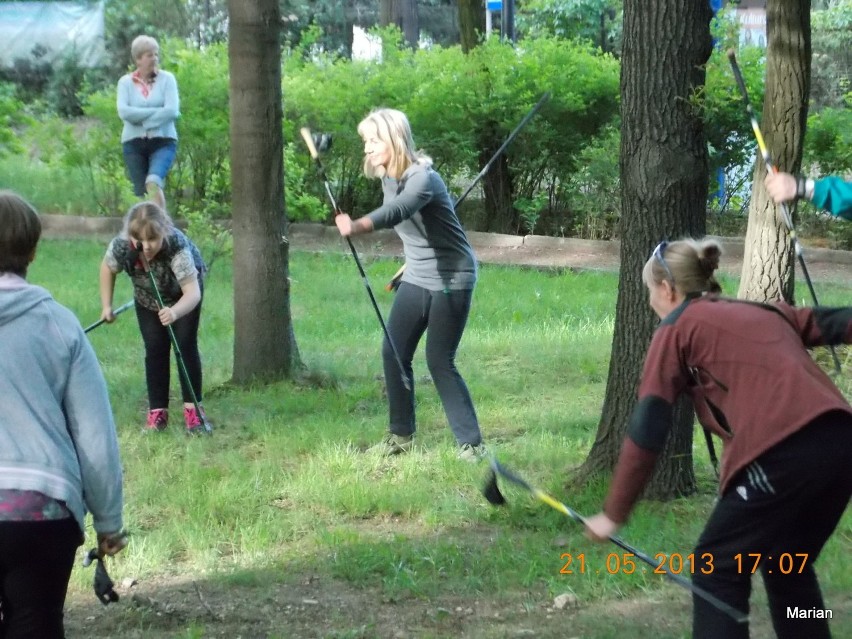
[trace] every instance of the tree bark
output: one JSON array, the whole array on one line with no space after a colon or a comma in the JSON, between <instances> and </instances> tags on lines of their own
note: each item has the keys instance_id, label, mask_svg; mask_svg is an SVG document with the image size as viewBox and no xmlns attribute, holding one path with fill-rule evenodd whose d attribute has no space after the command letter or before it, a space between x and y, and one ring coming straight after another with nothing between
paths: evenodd
<instances>
[{"instance_id":1,"label":"tree bark","mask_svg":"<svg viewBox=\"0 0 852 639\"><path fill-rule=\"evenodd\" d=\"M259 379L270 380L290 377L299 360L290 311L287 235L288 223L284 202L284 189L280 39L281 20L277 0L229 0L230 123L234 256L234 383L247 384Z\"/></svg>"},{"instance_id":2,"label":"tree bark","mask_svg":"<svg viewBox=\"0 0 852 639\"><path fill-rule=\"evenodd\" d=\"M401 16L401 28L403 32L405 40L412 49L417 50L419 46L420 31L418 10L416 0L401 0L401 6L400 10Z\"/></svg>"},{"instance_id":3,"label":"tree bark","mask_svg":"<svg viewBox=\"0 0 852 639\"><path fill-rule=\"evenodd\" d=\"M485 33L485 9L482 0L458 0L459 27L461 48L464 53L467 53L478 45L480 37Z\"/></svg>"},{"instance_id":4,"label":"tree bark","mask_svg":"<svg viewBox=\"0 0 852 639\"><path fill-rule=\"evenodd\" d=\"M380 0L379 7L379 25L383 27L388 26L393 24L398 25L400 24L400 9L399 0Z\"/></svg>"},{"instance_id":5,"label":"tree bark","mask_svg":"<svg viewBox=\"0 0 852 639\"><path fill-rule=\"evenodd\" d=\"M496 233L514 234L519 232L519 216L514 206L514 186L506 152L504 152L491 166L482 179L484 198L483 203L485 211L485 227L478 230ZM479 138L483 145L479 157L480 167L484 167L503 143L498 134L496 124L485 127Z\"/></svg>"},{"instance_id":6,"label":"tree bark","mask_svg":"<svg viewBox=\"0 0 852 639\"><path fill-rule=\"evenodd\" d=\"M766 80L761 129L773 163L782 171L796 172L800 169L810 89L811 36L810 31L810 0L771 0L767 5L767 29ZM795 301L795 254L781 208L770 200L763 185L767 167L759 157L753 172L752 194L744 250L743 265L738 297L758 301L783 299L791 303ZM791 205L790 214L795 212Z\"/></svg>"},{"instance_id":7,"label":"tree bark","mask_svg":"<svg viewBox=\"0 0 852 639\"><path fill-rule=\"evenodd\" d=\"M402 30L405 42L414 50L419 46L419 25L418 12L416 0L381 0L379 7L379 22L380 26L396 25Z\"/></svg>"},{"instance_id":8,"label":"tree bark","mask_svg":"<svg viewBox=\"0 0 852 639\"><path fill-rule=\"evenodd\" d=\"M704 66L711 52L709 3L672 0L624 0L624 35L621 82L622 114L620 165L622 206L620 259L621 266L613 342L605 400L596 440L577 478L612 469L617 459L635 400L645 353L657 321L648 307L648 292L641 279L642 268L659 240L704 235L708 181L708 158L700 114L690 106L690 98L704 83ZM689 494L695 487L691 451L694 420L690 403L681 400L676 407L674 425L646 495L657 499Z\"/></svg>"}]
</instances>

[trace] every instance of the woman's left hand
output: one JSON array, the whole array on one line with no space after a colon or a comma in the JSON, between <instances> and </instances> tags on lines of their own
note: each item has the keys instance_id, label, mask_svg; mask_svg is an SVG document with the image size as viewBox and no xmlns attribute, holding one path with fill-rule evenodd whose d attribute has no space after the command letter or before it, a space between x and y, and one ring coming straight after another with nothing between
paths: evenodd
<instances>
[{"instance_id":1,"label":"woman's left hand","mask_svg":"<svg viewBox=\"0 0 852 639\"><path fill-rule=\"evenodd\" d=\"M174 310L170 307L164 307L159 310L158 315L162 325L164 326L168 326L174 323L178 319L177 315Z\"/></svg>"}]
</instances>

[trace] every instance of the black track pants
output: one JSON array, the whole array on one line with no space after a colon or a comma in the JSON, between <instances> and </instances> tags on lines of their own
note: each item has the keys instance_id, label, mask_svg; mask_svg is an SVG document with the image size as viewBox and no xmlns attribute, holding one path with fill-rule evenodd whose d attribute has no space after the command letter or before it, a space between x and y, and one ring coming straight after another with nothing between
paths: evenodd
<instances>
[{"instance_id":1,"label":"black track pants","mask_svg":"<svg viewBox=\"0 0 852 639\"><path fill-rule=\"evenodd\" d=\"M171 343L167 328L160 322L157 312L149 310L138 304L135 306L139 326L145 347L145 367L149 404L149 409L168 408L170 383L170 361ZM193 310L172 324L172 328L198 401L202 401L202 370L197 338L201 311L202 301ZM192 403L192 395L178 368L183 403Z\"/></svg>"},{"instance_id":2,"label":"black track pants","mask_svg":"<svg viewBox=\"0 0 852 639\"><path fill-rule=\"evenodd\" d=\"M0 639L60 639L64 638L63 611L67 588L77 547L84 541L79 527L73 517L60 520L40 521L0 521L0 607L3 611L0 626Z\"/></svg>"},{"instance_id":3,"label":"black track pants","mask_svg":"<svg viewBox=\"0 0 852 639\"><path fill-rule=\"evenodd\" d=\"M759 554L758 568L765 583L774 629L780 639L822 639L830 637L828 622L823 619L789 617L795 609L811 611L825 608L813 564L839 521L852 495L852 416L839 411L824 415L765 453L735 477L713 511L695 550L696 566L695 583L741 611L748 612L752 570ZM693 635L695 639L747 639L749 631L747 624L738 624L698 597L694 597L694 616ZM705 564L704 552L713 560L712 572ZM802 570L803 553L808 556ZM701 574L700 567L711 574Z\"/></svg>"},{"instance_id":4,"label":"black track pants","mask_svg":"<svg viewBox=\"0 0 852 639\"><path fill-rule=\"evenodd\" d=\"M397 362L388 343L384 340L382 353L389 405L389 431L399 435L410 435L416 430L415 413L414 382L412 372L412 359L422 335L426 333L426 360L432 378L439 395L451 429L458 443L478 445L482 441L475 410L466 384L455 365L455 355L463 334L471 304L473 291L468 290L431 291L403 281L398 290L387 323L389 333L398 351L412 388L408 390L404 387Z\"/></svg>"}]
</instances>

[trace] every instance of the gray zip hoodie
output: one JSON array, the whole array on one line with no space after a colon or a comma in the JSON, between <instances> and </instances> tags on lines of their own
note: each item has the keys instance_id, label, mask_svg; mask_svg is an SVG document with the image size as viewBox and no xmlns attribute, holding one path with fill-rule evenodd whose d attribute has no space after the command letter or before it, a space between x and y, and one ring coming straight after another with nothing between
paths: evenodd
<instances>
[{"instance_id":1,"label":"gray zip hoodie","mask_svg":"<svg viewBox=\"0 0 852 639\"><path fill-rule=\"evenodd\" d=\"M115 427L104 378L95 354L77 319L69 310L57 303L44 288L27 284L24 279L7 273L0 275L0 456L0 488L35 491L64 502L83 531L86 509L92 513L94 529L99 533L113 533L122 530L122 473Z\"/></svg>"}]
</instances>

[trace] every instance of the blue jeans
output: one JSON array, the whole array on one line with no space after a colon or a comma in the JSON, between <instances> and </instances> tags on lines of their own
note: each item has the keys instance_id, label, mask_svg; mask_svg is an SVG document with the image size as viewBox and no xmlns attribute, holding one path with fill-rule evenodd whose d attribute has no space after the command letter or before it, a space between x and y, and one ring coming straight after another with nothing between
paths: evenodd
<instances>
[{"instance_id":1,"label":"blue jeans","mask_svg":"<svg viewBox=\"0 0 852 639\"><path fill-rule=\"evenodd\" d=\"M166 176L176 158L177 142L173 138L134 138L122 144L124 158L134 189L135 196L142 197L146 196L146 183L155 183L161 190L164 186Z\"/></svg>"}]
</instances>

